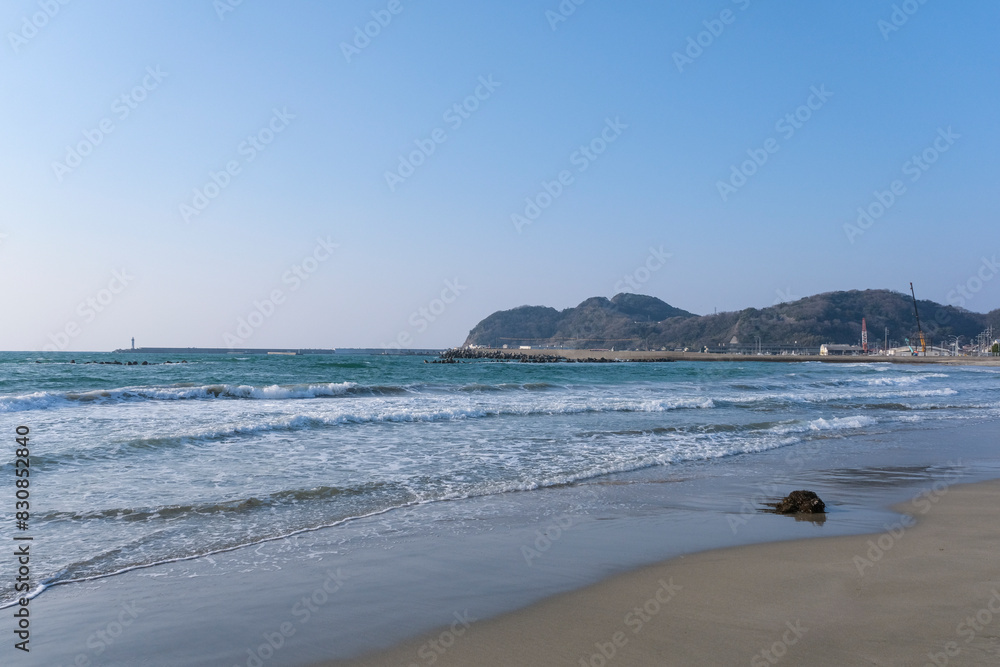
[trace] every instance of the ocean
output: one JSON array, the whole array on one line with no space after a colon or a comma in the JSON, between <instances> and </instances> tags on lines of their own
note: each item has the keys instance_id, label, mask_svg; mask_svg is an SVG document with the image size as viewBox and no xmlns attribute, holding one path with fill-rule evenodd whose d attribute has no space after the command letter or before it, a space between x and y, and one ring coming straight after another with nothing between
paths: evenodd
<instances>
[{"instance_id":1,"label":"ocean","mask_svg":"<svg viewBox=\"0 0 1000 667\"><path fill-rule=\"evenodd\" d=\"M985 420L1000 417L1000 368L809 363L675 363L531 364L479 361L449 365L427 364L422 357L373 355L285 356L206 355L181 357L176 355L0 353L0 421L9 445L0 459L0 487L13 489L16 427L30 428L31 507L28 533L39 547L32 557L32 590L36 594L49 587L101 579L144 568L218 554L327 528L334 531L368 517L421 519L411 508L433 505L434 522L452 511L468 520L467 499L521 493L524 500L552 489L607 480L637 470L736 474L770 451L823 451L827 459L860 435L878 435L965 420ZM5 534L14 523L13 497L0 505ZM149 361L147 366L96 364L115 359ZM285 552L270 550L268 566L280 567ZM0 602L9 606L15 593L5 585Z\"/></svg>"}]
</instances>

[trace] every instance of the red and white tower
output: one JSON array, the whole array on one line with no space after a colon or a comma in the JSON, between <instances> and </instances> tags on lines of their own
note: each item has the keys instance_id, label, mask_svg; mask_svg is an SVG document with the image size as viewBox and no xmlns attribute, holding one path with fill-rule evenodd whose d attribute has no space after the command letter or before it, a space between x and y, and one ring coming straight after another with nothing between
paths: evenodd
<instances>
[{"instance_id":1,"label":"red and white tower","mask_svg":"<svg viewBox=\"0 0 1000 667\"><path fill-rule=\"evenodd\" d=\"M869 352L868 343L868 335L865 318L863 318L862 322L861 339L863 352L866 354Z\"/></svg>"}]
</instances>

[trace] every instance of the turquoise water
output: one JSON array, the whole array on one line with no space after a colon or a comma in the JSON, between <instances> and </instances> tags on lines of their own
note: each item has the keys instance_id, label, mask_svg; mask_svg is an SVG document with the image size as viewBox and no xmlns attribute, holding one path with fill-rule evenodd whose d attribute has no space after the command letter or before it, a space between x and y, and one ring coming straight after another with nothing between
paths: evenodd
<instances>
[{"instance_id":1,"label":"turquoise water","mask_svg":"<svg viewBox=\"0 0 1000 667\"><path fill-rule=\"evenodd\" d=\"M31 534L46 547L31 560L35 583L43 585L103 577L140 567L223 551L432 502L447 514L450 500L515 492L537 493L547 488L648 468L715 465L742 456L748 465L770 450L818 445L832 453L847 436L1000 415L1000 369L805 363L530 364L478 362L453 365L425 364L420 357L334 355L287 357L189 356L184 364L159 364L181 358L146 355L1 353L0 358L0 426L12 442L17 425L31 428ZM0 479L13 479L13 446L0 459ZM146 367L85 364L114 359L157 362ZM4 530L14 522L12 502L0 504Z\"/></svg>"}]
</instances>

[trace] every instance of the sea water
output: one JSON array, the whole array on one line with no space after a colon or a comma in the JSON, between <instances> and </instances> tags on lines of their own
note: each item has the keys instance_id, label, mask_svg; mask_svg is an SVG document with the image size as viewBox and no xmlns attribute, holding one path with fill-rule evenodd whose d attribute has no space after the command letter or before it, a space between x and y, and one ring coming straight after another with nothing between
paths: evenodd
<instances>
[{"instance_id":1,"label":"sea water","mask_svg":"<svg viewBox=\"0 0 1000 667\"><path fill-rule=\"evenodd\" d=\"M231 551L321 529L345 527L366 517L468 515L467 499L520 492L523 498L568 485L593 483L632 471L667 470L678 473L734 464L748 467L777 450L821 451L832 456L854 436L1000 416L1000 368L927 365L787 363L524 363L483 361L429 365L422 356L358 355L245 356L217 355L180 355L0 353L0 489L13 488L17 426L30 429L31 508L27 532L41 548L32 553L33 592L53 585L99 579L142 568ZM4 534L15 533L13 496L0 506ZM151 362L136 366L86 363L115 360ZM0 603L10 605L15 593L5 586ZM412 513L421 505L438 508L432 513Z\"/></svg>"}]
</instances>

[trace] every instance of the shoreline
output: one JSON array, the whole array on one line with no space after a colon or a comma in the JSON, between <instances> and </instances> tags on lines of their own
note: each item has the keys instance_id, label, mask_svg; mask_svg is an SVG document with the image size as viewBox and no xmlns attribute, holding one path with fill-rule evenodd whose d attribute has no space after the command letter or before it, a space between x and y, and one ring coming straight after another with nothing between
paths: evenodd
<instances>
[{"instance_id":1,"label":"shoreline","mask_svg":"<svg viewBox=\"0 0 1000 667\"><path fill-rule=\"evenodd\" d=\"M264 667L317 665L430 664L418 653L394 653L396 662L377 662L401 647L420 648L468 610L477 633L503 619L633 573L740 545L782 546L816 536L850 536L876 533L900 516L887 508L938 482L1000 480L1000 464L995 453L997 420L960 422L865 434L837 440L835 449L805 445L678 466L656 466L562 486L421 505L319 531L220 554L51 589L32 602L33 652L17 661L25 665L76 664L82 657L106 665L133 665L135 655L154 657L182 666L232 665L256 667L262 655ZM816 523L755 511L762 501L798 488L814 489L828 504L827 522ZM96 633L117 627L120 612L136 608L139 616L110 645L99 644ZM538 530L551 531L554 526L566 529L548 545L537 545ZM547 640L558 646L559 627L553 627ZM557 656L548 664L580 664ZM9 657L7 648L0 648L0 663ZM630 663L620 656L607 666ZM477 658L463 664L490 664ZM282 639L283 627L293 634Z\"/></svg>"},{"instance_id":2,"label":"shoreline","mask_svg":"<svg viewBox=\"0 0 1000 667\"><path fill-rule=\"evenodd\" d=\"M500 359L507 360L522 359L527 360L548 357L577 361L593 359L604 361L699 361L722 362L775 362L798 363L804 362L849 363L937 364L944 365L1000 366L1000 357L976 357L970 356L944 357L817 355L757 355L664 351L626 351L571 349L544 349L454 348L443 353L442 357L457 359Z\"/></svg>"},{"instance_id":3,"label":"shoreline","mask_svg":"<svg viewBox=\"0 0 1000 667\"><path fill-rule=\"evenodd\" d=\"M908 502L892 507L902 515L880 533L805 539L726 548L682 556L609 578L585 588L551 597L526 608L480 622L458 617L451 625L358 660L317 662L317 667L423 664L452 665L625 665L776 664L787 655L787 664L834 665L854 664L899 665L947 664L959 657L959 664L983 664L1000 659L1000 565L993 556L1000 550L1000 480L951 485L944 480L931 485Z\"/></svg>"}]
</instances>

